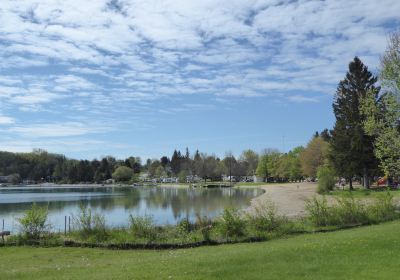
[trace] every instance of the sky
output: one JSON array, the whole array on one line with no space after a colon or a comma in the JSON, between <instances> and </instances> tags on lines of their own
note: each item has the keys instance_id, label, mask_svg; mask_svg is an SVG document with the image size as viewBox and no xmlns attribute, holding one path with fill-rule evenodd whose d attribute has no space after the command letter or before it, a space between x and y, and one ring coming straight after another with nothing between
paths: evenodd
<instances>
[{"instance_id":1,"label":"sky","mask_svg":"<svg viewBox=\"0 0 400 280\"><path fill-rule=\"evenodd\" d=\"M107 155L123 158L131 155L146 158L158 158L163 155L171 155L174 149L207 152L222 156L228 151L238 155L245 149L260 151L265 148L276 148L284 152L300 145L306 145L315 131L333 127L334 121L331 104L338 82L345 76L349 62L358 55L373 73L378 73L379 57L385 50L388 34L400 26L400 0L328 0L322 1L194 0L67 0L0 0L0 151L27 152L38 148L80 159L92 159Z\"/></svg>"}]
</instances>

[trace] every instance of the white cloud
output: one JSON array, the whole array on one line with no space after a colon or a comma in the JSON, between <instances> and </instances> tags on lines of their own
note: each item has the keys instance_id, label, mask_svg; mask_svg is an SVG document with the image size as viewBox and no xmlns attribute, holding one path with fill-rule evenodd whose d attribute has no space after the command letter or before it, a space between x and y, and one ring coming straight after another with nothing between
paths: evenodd
<instances>
[{"instance_id":1,"label":"white cloud","mask_svg":"<svg viewBox=\"0 0 400 280\"><path fill-rule=\"evenodd\" d=\"M26 137L36 138L57 137L64 137L84 135L91 132L95 132L96 130L95 128L91 129L87 126L81 123L75 122L68 122L64 123L60 123L40 124L25 126L15 126L9 129L10 132L16 133L22 135Z\"/></svg>"},{"instance_id":2,"label":"white cloud","mask_svg":"<svg viewBox=\"0 0 400 280\"><path fill-rule=\"evenodd\" d=\"M15 119L11 117L5 116L0 115L0 125L6 125L13 124L15 123Z\"/></svg>"},{"instance_id":3,"label":"white cloud","mask_svg":"<svg viewBox=\"0 0 400 280\"><path fill-rule=\"evenodd\" d=\"M164 101L176 100L177 110L216 109L211 106L188 106L190 97L197 96L202 104L202 96L223 102L245 98L269 98L283 102L319 102L327 94L334 93L338 81L344 77L349 61L358 54L374 71L378 65L378 59L385 47L387 33L397 26L400 1L394 0L328 0L324 1L234 0L210 0L198 1L176 0L119 0L117 7L108 0L86 1L84 6L79 0L62 1L58 0L37 1L33 0L2 0L0 10L0 66L2 73L0 80L0 101L5 111L25 114L26 124L15 126L12 134L60 137L88 134L94 131L87 126L63 121L60 125L47 122L52 118L57 121L78 116L90 123L97 122L113 123L116 130L125 128L120 119L150 127L149 115L172 110L160 104ZM21 119L12 114L11 119Z\"/></svg>"},{"instance_id":4,"label":"white cloud","mask_svg":"<svg viewBox=\"0 0 400 280\"><path fill-rule=\"evenodd\" d=\"M317 98L313 97L308 97L301 95L291 95L293 96L288 96L287 99L288 101L296 103L317 103L320 101Z\"/></svg>"}]
</instances>

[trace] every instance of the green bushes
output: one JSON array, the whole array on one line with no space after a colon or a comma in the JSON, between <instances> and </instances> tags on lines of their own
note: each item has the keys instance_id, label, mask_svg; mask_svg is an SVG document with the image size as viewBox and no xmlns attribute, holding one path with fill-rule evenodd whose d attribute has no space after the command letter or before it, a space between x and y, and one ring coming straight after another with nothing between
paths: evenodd
<instances>
[{"instance_id":1,"label":"green bushes","mask_svg":"<svg viewBox=\"0 0 400 280\"><path fill-rule=\"evenodd\" d=\"M392 220L398 217L393 200L393 196L388 190L388 192L381 194L378 198L376 204L370 205L368 209L368 214L370 218L371 221L375 223L385 221Z\"/></svg>"},{"instance_id":2,"label":"green bushes","mask_svg":"<svg viewBox=\"0 0 400 280\"><path fill-rule=\"evenodd\" d=\"M33 203L30 209L26 211L22 217L17 219L18 223L20 224L21 230L24 234L27 239L32 240L39 240L44 234L48 233L50 226L49 224L46 224L48 215L48 211L47 208L43 208L38 206L34 203Z\"/></svg>"},{"instance_id":3,"label":"green bushes","mask_svg":"<svg viewBox=\"0 0 400 280\"><path fill-rule=\"evenodd\" d=\"M383 194L376 200L370 200L365 203L350 196L337 198L334 202L328 204L326 197L315 197L306 203L307 218L290 220L286 217L278 215L276 209L272 203L268 202L256 204L250 212L242 212L236 209L230 208L225 209L220 217L212 220L198 215L196 222L192 222L187 218L180 221L175 226L171 225L157 226L151 216L129 216L129 227L121 228L107 228L104 216L92 212L90 208L81 205L80 211L73 219L73 230L67 238L62 234L48 234L47 216L47 209L33 205L19 221L22 229L22 233L8 238L7 243L16 245L31 244L50 246L66 244L76 244L80 247L83 243L89 246L110 246L116 248L137 248L149 246L153 248L162 248L182 246L198 246L202 244L209 244L229 242L237 242L253 240L266 240L287 234L319 230L328 227L332 229L374 223L391 220L399 217L394 205L392 195L388 192Z\"/></svg>"},{"instance_id":4,"label":"green bushes","mask_svg":"<svg viewBox=\"0 0 400 280\"><path fill-rule=\"evenodd\" d=\"M326 193L334 189L335 183L335 176L334 172L330 167L326 166L322 166L318 168L317 176L318 180L318 185L317 192L321 194Z\"/></svg>"},{"instance_id":5,"label":"green bushes","mask_svg":"<svg viewBox=\"0 0 400 280\"><path fill-rule=\"evenodd\" d=\"M197 215L197 217L195 225L197 230L199 230L202 236L203 240L207 242L211 241L211 232L213 228L213 226L212 222L208 217L204 216Z\"/></svg>"},{"instance_id":6,"label":"green bushes","mask_svg":"<svg viewBox=\"0 0 400 280\"><path fill-rule=\"evenodd\" d=\"M256 235L261 236L274 231L281 231L283 228L283 226L289 224L289 222L287 218L283 216L278 216L275 206L272 202L266 201L268 202L260 203L256 204L251 213L247 214L247 222L250 229L256 233Z\"/></svg>"},{"instance_id":7,"label":"green bushes","mask_svg":"<svg viewBox=\"0 0 400 280\"><path fill-rule=\"evenodd\" d=\"M227 238L236 238L244 236L245 232L246 221L244 219L238 210L233 208L228 208L224 209L223 213L219 222L219 226L221 234Z\"/></svg>"},{"instance_id":8,"label":"green bushes","mask_svg":"<svg viewBox=\"0 0 400 280\"><path fill-rule=\"evenodd\" d=\"M157 236L157 229L153 220L152 216L147 215L143 216L133 216L132 213L129 217L129 228L134 237L140 239L144 239L151 242L156 240Z\"/></svg>"},{"instance_id":9,"label":"green bushes","mask_svg":"<svg viewBox=\"0 0 400 280\"><path fill-rule=\"evenodd\" d=\"M393 197L389 192L377 200L364 204L361 200L357 200L351 195L347 197L336 198L336 202L328 206L327 201L325 197L319 198L315 197L306 203L306 209L308 213L308 218L313 225L318 227L331 226L337 226L341 227L346 226L377 223L380 222L394 219L398 216L393 203Z\"/></svg>"},{"instance_id":10,"label":"green bushes","mask_svg":"<svg viewBox=\"0 0 400 280\"><path fill-rule=\"evenodd\" d=\"M92 241L99 242L106 240L108 235L106 227L104 215L97 213L92 213L91 209L83 205L80 205L80 209L79 213L75 216L73 216L73 228L75 232L80 238L84 239L88 239Z\"/></svg>"}]
</instances>

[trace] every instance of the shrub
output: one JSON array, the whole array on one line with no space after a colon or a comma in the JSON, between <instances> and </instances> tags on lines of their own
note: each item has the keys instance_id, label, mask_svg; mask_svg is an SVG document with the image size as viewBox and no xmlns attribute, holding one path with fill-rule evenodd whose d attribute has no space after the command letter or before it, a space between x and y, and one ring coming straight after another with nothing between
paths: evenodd
<instances>
[{"instance_id":1,"label":"shrub","mask_svg":"<svg viewBox=\"0 0 400 280\"><path fill-rule=\"evenodd\" d=\"M91 209L81 204L80 206L80 210L77 216L73 215L73 227L83 239L94 239L93 241L99 242L104 241L107 237L107 233L104 215L97 213L92 213Z\"/></svg>"},{"instance_id":2,"label":"shrub","mask_svg":"<svg viewBox=\"0 0 400 280\"><path fill-rule=\"evenodd\" d=\"M398 215L396 212L395 206L393 202L393 196L388 190L386 193L379 196L377 202L373 204L368 206L367 210L367 214L371 222L376 223L378 222L391 220L395 219Z\"/></svg>"},{"instance_id":3,"label":"shrub","mask_svg":"<svg viewBox=\"0 0 400 280\"><path fill-rule=\"evenodd\" d=\"M320 199L316 198L318 197L313 197L313 199L306 202L306 210L308 213L308 217L314 226L326 226L332 223L333 214L327 203L325 196Z\"/></svg>"},{"instance_id":4,"label":"shrub","mask_svg":"<svg viewBox=\"0 0 400 280\"><path fill-rule=\"evenodd\" d=\"M262 203L258 203L254 208L253 213L248 213L247 217L249 224L256 232L271 232L279 229L283 224L287 222L287 218L282 216L278 216L276 210L275 206L272 202L268 202Z\"/></svg>"},{"instance_id":5,"label":"shrub","mask_svg":"<svg viewBox=\"0 0 400 280\"><path fill-rule=\"evenodd\" d=\"M153 220L152 216L148 215L142 216L136 216L136 217L131 214L129 217L129 227L131 231L135 238L143 238L149 241L155 241L157 238L157 229Z\"/></svg>"},{"instance_id":6,"label":"shrub","mask_svg":"<svg viewBox=\"0 0 400 280\"><path fill-rule=\"evenodd\" d=\"M213 228L213 226L212 222L207 216L203 216L197 215L196 220L195 226L200 232L202 236L204 241L208 242L211 241L211 232Z\"/></svg>"},{"instance_id":7,"label":"shrub","mask_svg":"<svg viewBox=\"0 0 400 280\"><path fill-rule=\"evenodd\" d=\"M310 201L307 202L306 209L308 213L308 217L314 226L346 226L350 225L376 223L393 219L398 216L395 210L395 207L393 203L393 199L392 194L388 193L382 196L376 201L370 204L364 205L362 201L354 199L352 195L348 197L336 198L337 203L331 206L328 206L325 196L320 199L315 197Z\"/></svg>"},{"instance_id":8,"label":"shrub","mask_svg":"<svg viewBox=\"0 0 400 280\"><path fill-rule=\"evenodd\" d=\"M332 206L332 211L335 216L337 221L335 221L337 225L342 225L363 224L368 223L368 218L366 209L363 204L360 200L355 200L353 196L351 195L348 197L337 198L337 205Z\"/></svg>"},{"instance_id":9,"label":"shrub","mask_svg":"<svg viewBox=\"0 0 400 280\"><path fill-rule=\"evenodd\" d=\"M317 192L321 194L322 193L326 193L334 189L335 183L335 177L334 172L330 167L326 166L322 166L318 168L317 176L318 180L318 185Z\"/></svg>"},{"instance_id":10,"label":"shrub","mask_svg":"<svg viewBox=\"0 0 400 280\"><path fill-rule=\"evenodd\" d=\"M25 234L28 239L38 240L48 230L50 226L46 223L48 215L48 209L37 206L36 203L33 203L30 209L28 209L22 217L17 219L21 227L21 231Z\"/></svg>"},{"instance_id":11,"label":"shrub","mask_svg":"<svg viewBox=\"0 0 400 280\"><path fill-rule=\"evenodd\" d=\"M177 223L176 228L177 232L183 235L184 235L192 231L194 226L193 225L189 220L190 219L186 219L188 218L182 220Z\"/></svg>"},{"instance_id":12,"label":"shrub","mask_svg":"<svg viewBox=\"0 0 400 280\"><path fill-rule=\"evenodd\" d=\"M242 217L237 209L229 208L225 208L221 217L220 226L221 233L228 238L235 237L240 237L244 235L245 233L245 229L246 223L244 219Z\"/></svg>"}]
</instances>

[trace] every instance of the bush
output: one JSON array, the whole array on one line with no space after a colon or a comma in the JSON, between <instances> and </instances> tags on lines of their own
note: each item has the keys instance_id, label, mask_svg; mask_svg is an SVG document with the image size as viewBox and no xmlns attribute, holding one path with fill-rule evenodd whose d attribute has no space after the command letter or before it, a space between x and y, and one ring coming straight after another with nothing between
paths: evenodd
<instances>
[{"instance_id":1,"label":"bush","mask_svg":"<svg viewBox=\"0 0 400 280\"><path fill-rule=\"evenodd\" d=\"M149 241L155 241L157 238L157 229L153 220L152 216L147 215L143 216L136 216L136 217L131 214L129 217L129 227L131 231L135 238L143 238Z\"/></svg>"},{"instance_id":2,"label":"bush","mask_svg":"<svg viewBox=\"0 0 400 280\"><path fill-rule=\"evenodd\" d=\"M176 228L177 232L183 235L187 234L192 231L194 227L192 223L191 223L187 218L182 220L177 223Z\"/></svg>"},{"instance_id":3,"label":"bush","mask_svg":"<svg viewBox=\"0 0 400 280\"><path fill-rule=\"evenodd\" d=\"M91 209L81 204L80 206L80 210L77 216L72 215L73 221L73 227L83 239L91 239L96 242L100 242L107 239L107 232L105 222L105 216L98 213L92 213Z\"/></svg>"},{"instance_id":4,"label":"bush","mask_svg":"<svg viewBox=\"0 0 400 280\"><path fill-rule=\"evenodd\" d=\"M380 196L379 195L377 202L374 204L368 206L367 213L370 221L376 223L378 222L392 220L398 217L393 200L393 195L388 191Z\"/></svg>"},{"instance_id":5,"label":"bush","mask_svg":"<svg viewBox=\"0 0 400 280\"><path fill-rule=\"evenodd\" d=\"M21 230L25 235L28 239L39 240L43 234L46 233L50 226L46 223L48 215L48 209L37 206L36 203L33 203L30 209L26 211L23 217L17 219L21 227Z\"/></svg>"},{"instance_id":6,"label":"bush","mask_svg":"<svg viewBox=\"0 0 400 280\"><path fill-rule=\"evenodd\" d=\"M288 221L286 217L280 216L277 215L276 209L274 204L270 202L265 202L264 204L258 203L254 208L254 212L247 215L248 223L249 221L249 226L253 228L257 232L263 233L275 231L281 228L283 224L287 223Z\"/></svg>"},{"instance_id":7,"label":"bush","mask_svg":"<svg viewBox=\"0 0 400 280\"><path fill-rule=\"evenodd\" d=\"M335 183L335 177L334 172L330 167L326 166L322 166L318 168L317 176L318 180L318 185L317 192L321 194L322 193L326 193L334 189Z\"/></svg>"},{"instance_id":8,"label":"bush","mask_svg":"<svg viewBox=\"0 0 400 280\"><path fill-rule=\"evenodd\" d=\"M196 221L195 225L202 235L204 241L208 242L211 241L211 232L213 228L212 222L209 218L205 216L201 217L200 215L197 215Z\"/></svg>"},{"instance_id":9,"label":"bush","mask_svg":"<svg viewBox=\"0 0 400 280\"><path fill-rule=\"evenodd\" d=\"M226 208L223 212L220 223L220 230L222 235L226 236L226 238L230 238L234 237L235 238L244 236L246 223L244 219L242 217L237 209L230 208Z\"/></svg>"},{"instance_id":10,"label":"bush","mask_svg":"<svg viewBox=\"0 0 400 280\"><path fill-rule=\"evenodd\" d=\"M327 201L325 197L323 197L319 199L315 197L311 200L306 202L306 210L308 213L308 217L312 224L316 226L326 226L332 223L333 217L332 209L328 206Z\"/></svg>"},{"instance_id":11,"label":"bush","mask_svg":"<svg viewBox=\"0 0 400 280\"><path fill-rule=\"evenodd\" d=\"M337 205L332 206L332 211L337 221L335 221L337 225L348 225L361 224L365 224L369 222L366 209L363 203L359 200L355 200L353 196L351 195L348 197L337 198Z\"/></svg>"},{"instance_id":12,"label":"bush","mask_svg":"<svg viewBox=\"0 0 400 280\"><path fill-rule=\"evenodd\" d=\"M344 226L375 223L394 219L398 216L393 201L392 194L388 193L382 196L376 201L365 206L362 201L354 199L352 195L348 197L336 198L337 203L331 206L328 206L325 196L320 199L315 197L310 201L307 202L306 209L308 213L308 217L314 226Z\"/></svg>"}]
</instances>

